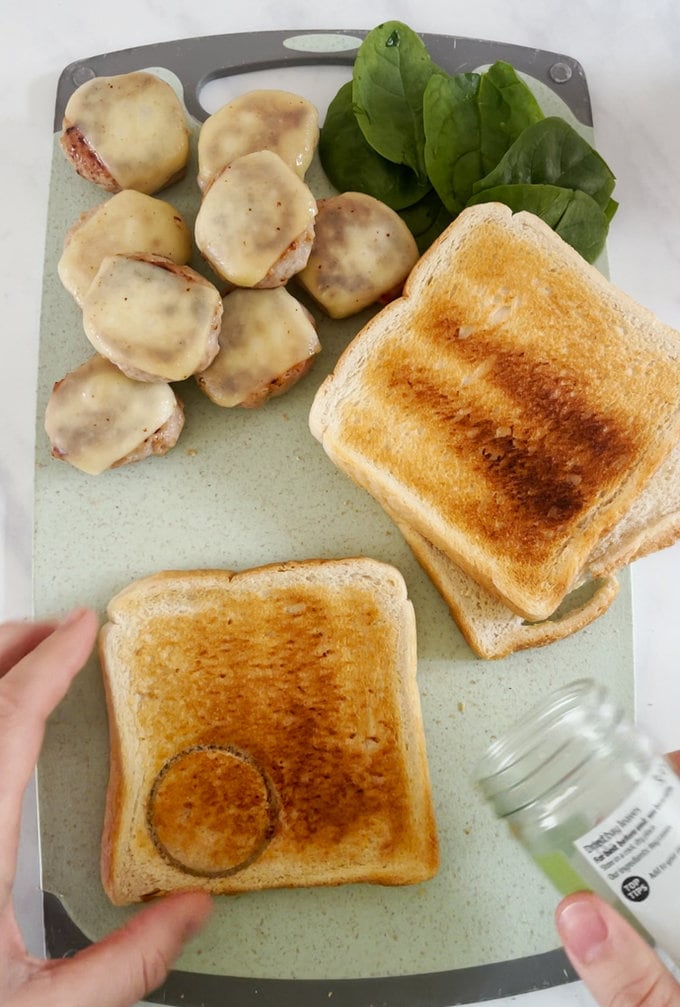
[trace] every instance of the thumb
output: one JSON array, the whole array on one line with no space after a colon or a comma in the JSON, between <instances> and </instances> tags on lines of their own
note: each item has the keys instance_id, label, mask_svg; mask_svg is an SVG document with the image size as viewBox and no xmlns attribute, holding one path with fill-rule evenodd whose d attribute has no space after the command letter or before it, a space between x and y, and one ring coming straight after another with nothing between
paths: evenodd
<instances>
[{"instance_id":1,"label":"thumb","mask_svg":"<svg viewBox=\"0 0 680 1007\"><path fill-rule=\"evenodd\" d=\"M662 1004L666 1007L680 1007L680 986L650 946L616 910L592 893L582 892L567 897L559 905L556 912L556 925L569 959L597 1002L604 1007L615 1003L619 1007Z\"/></svg>"},{"instance_id":2,"label":"thumb","mask_svg":"<svg viewBox=\"0 0 680 1007\"><path fill-rule=\"evenodd\" d=\"M130 1007L162 983L183 946L204 924L211 911L212 901L207 893L193 892L171 895L153 902L139 912L121 928L99 942L80 952L72 959L49 963L50 967L35 974L14 1000L9 1001L13 1007L75 1007ZM22 995L28 995L24 1003Z\"/></svg>"}]
</instances>

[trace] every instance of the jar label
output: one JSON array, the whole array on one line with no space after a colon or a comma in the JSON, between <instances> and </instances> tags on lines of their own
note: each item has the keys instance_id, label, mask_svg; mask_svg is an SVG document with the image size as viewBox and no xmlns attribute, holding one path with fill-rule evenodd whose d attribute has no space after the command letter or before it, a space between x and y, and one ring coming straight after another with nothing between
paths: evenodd
<instances>
[{"instance_id":1,"label":"jar label","mask_svg":"<svg viewBox=\"0 0 680 1007\"><path fill-rule=\"evenodd\" d=\"M646 775L616 810L574 843L580 853L624 905L667 952L677 960L680 956L680 933L677 926L677 909L680 902L680 780L665 760L657 759Z\"/></svg>"}]
</instances>

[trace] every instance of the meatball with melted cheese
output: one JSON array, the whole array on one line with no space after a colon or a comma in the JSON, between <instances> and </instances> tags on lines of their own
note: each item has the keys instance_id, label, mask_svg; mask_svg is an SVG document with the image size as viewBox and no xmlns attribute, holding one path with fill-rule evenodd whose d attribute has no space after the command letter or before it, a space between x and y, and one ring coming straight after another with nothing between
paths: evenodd
<instances>
[{"instance_id":1,"label":"meatball with melted cheese","mask_svg":"<svg viewBox=\"0 0 680 1007\"><path fill-rule=\"evenodd\" d=\"M83 214L67 233L62 254L58 264L58 274L62 283L80 306L105 256L112 254L140 253L164 256L179 264L188 264L192 253L192 239L191 232L180 213L168 203L155 197L132 190L124 190Z\"/></svg>"},{"instance_id":2,"label":"meatball with melted cheese","mask_svg":"<svg viewBox=\"0 0 680 1007\"><path fill-rule=\"evenodd\" d=\"M305 98L289 92L270 89L249 91L235 98L206 119L200 129L198 141L198 186L205 191L213 179L225 166L243 155L261 150L270 150L276 154L303 179L318 143L319 129L317 109Z\"/></svg>"},{"instance_id":3,"label":"meatball with melted cheese","mask_svg":"<svg viewBox=\"0 0 680 1007\"><path fill-rule=\"evenodd\" d=\"M145 458L153 454L163 455L176 444L184 424L183 407L168 383L141 383L128 378L112 363L99 355L95 355L55 384L46 408L45 429L51 444L53 456L88 474L97 475L108 469Z\"/></svg>"},{"instance_id":4,"label":"meatball with melted cheese","mask_svg":"<svg viewBox=\"0 0 680 1007\"><path fill-rule=\"evenodd\" d=\"M131 378L142 381L180 381L207 367L217 353L222 310L221 296L216 287L189 266L176 264L163 256L113 255L104 258L83 302L83 324L86 336L98 352L110 360Z\"/></svg>"},{"instance_id":5,"label":"meatball with melted cheese","mask_svg":"<svg viewBox=\"0 0 680 1007\"><path fill-rule=\"evenodd\" d=\"M210 366L195 377L199 387L216 404L225 407L239 406L253 408L291 388L309 370L320 347L313 315L283 287L273 289L235 289L224 298L219 352Z\"/></svg>"},{"instance_id":6,"label":"meatball with melted cheese","mask_svg":"<svg viewBox=\"0 0 680 1007\"><path fill-rule=\"evenodd\" d=\"M315 198L304 182L274 152L262 150L238 158L225 167L215 179L202 200L195 222L195 241L201 253L216 273L231 284L241 287L274 287L284 285L289 278L303 268L311 252L317 208Z\"/></svg>"},{"instance_id":7,"label":"meatball with melted cheese","mask_svg":"<svg viewBox=\"0 0 680 1007\"><path fill-rule=\"evenodd\" d=\"M66 104L60 144L67 158L82 177L113 193L126 189L152 194L181 179L185 174L189 151L189 133L185 111L173 88L154 74L146 71L136 71L109 77L96 77L79 86Z\"/></svg>"},{"instance_id":8,"label":"meatball with melted cheese","mask_svg":"<svg viewBox=\"0 0 680 1007\"><path fill-rule=\"evenodd\" d=\"M372 196L357 192L348 192L319 201L314 243L307 263L296 279L331 318L345 318L375 303L385 303L400 294L404 282L418 258L417 245L409 229L396 212Z\"/></svg>"}]
</instances>

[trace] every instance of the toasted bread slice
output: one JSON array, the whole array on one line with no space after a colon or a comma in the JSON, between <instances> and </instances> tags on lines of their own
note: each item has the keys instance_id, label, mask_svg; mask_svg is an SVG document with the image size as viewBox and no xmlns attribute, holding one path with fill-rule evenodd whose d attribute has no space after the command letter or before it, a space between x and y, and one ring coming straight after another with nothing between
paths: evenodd
<instances>
[{"instance_id":1,"label":"toasted bread slice","mask_svg":"<svg viewBox=\"0 0 680 1007\"><path fill-rule=\"evenodd\" d=\"M102 846L102 877L106 892L115 904L131 903L169 891L202 887L215 894L275 887L329 885L360 881L396 885L423 881L437 872L438 850L416 674L415 620L402 577L393 567L363 557L344 560L292 562L235 573L216 570L158 573L130 585L111 601L99 642L111 735L111 769Z\"/></svg>"},{"instance_id":2,"label":"toasted bread slice","mask_svg":"<svg viewBox=\"0 0 680 1007\"><path fill-rule=\"evenodd\" d=\"M615 287L536 217L494 203L466 209L419 260L405 284L404 296L386 307L361 330L317 393L310 414L310 428L334 462L408 526L412 527L518 615L533 622L548 618L577 581L598 541L622 518L680 438L680 335Z\"/></svg>"},{"instance_id":3,"label":"toasted bread slice","mask_svg":"<svg viewBox=\"0 0 680 1007\"><path fill-rule=\"evenodd\" d=\"M481 657L487 659L500 659L520 650L548 645L569 636L590 624L607 610L618 594L619 584L615 577L611 576L582 585L566 597L563 611L559 610L552 618L537 622L528 622L512 611L451 561L445 554L408 526L399 523L400 531L447 604L454 619L467 643Z\"/></svg>"},{"instance_id":4,"label":"toasted bread slice","mask_svg":"<svg viewBox=\"0 0 680 1007\"><path fill-rule=\"evenodd\" d=\"M588 561L588 570L593 576L602 577L619 569L624 565L660 549L668 547L680 537L680 440L646 485L622 520L598 543Z\"/></svg>"},{"instance_id":5,"label":"toasted bread slice","mask_svg":"<svg viewBox=\"0 0 680 1007\"><path fill-rule=\"evenodd\" d=\"M404 538L446 602L465 639L473 650L482 658L502 658L518 650L545 645L566 637L590 624L607 610L618 594L619 584L613 574L626 564L673 543L680 535L680 442L652 477L622 520L598 544L582 573L582 579L565 598L561 606L549 619L530 623L512 611L462 570L444 553L417 532L396 520Z\"/></svg>"}]
</instances>

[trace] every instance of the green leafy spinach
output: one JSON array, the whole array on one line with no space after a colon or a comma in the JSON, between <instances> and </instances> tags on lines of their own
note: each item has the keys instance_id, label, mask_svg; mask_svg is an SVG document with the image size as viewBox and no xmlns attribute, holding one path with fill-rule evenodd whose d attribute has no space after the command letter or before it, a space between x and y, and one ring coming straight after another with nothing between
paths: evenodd
<instances>
[{"instance_id":1,"label":"green leafy spinach","mask_svg":"<svg viewBox=\"0 0 680 1007\"><path fill-rule=\"evenodd\" d=\"M612 197L616 178L604 160L568 122L556 116L545 117L533 93L508 62L498 61L482 72L448 74L432 61L420 36L400 21L388 21L368 32L357 53L352 80L342 87L331 103L320 136L319 155L330 181L341 191L356 190L368 193L396 210L409 226L422 252L465 207L488 201L502 201L514 211L526 210L539 216L590 262L600 254L618 204Z\"/></svg>"},{"instance_id":2,"label":"green leafy spinach","mask_svg":"<svg viewBox=\"0 0 680 1007\"><path fill-rule=\"evenodd\" d=\"M434 72L441 72L431 59L421 38L406 25L398 21L388 21L369 32L358 49L353 70L352 103L357 122L368 143L387 160L410 167L422 183L428 182L424 156L423 95L428 81Z\"/></svg>"},{"instance_id":3,"label":"green leafy spinach","mask_svg":"<svg viewBox=\"0 0 680 1007\"><path fill-rule=\"evenodd\" d=\"M469 200L468 206L486 202L500 202L510 207L513 212L529 211L542 219L589 262L593 262L602 251L608 230L608 219L594 198L583 191L547 184L519 183L505 185L483 190Z\"/></svg>"},{"instance_id":4,"label":"green leafy spinach","mask_svg":"<svg viewBox=\"0 0 680 1007\"><path fill-rule=\"evenodd\" d=\"M439 74L430 79L424 94L425 159L428 173L440 197L451 213L456 214L461 211L474 190L475 183L492 169L525 128L541 119L543 114L534 96L509 64L499 61L482 74L469 73L450 76Z\"/></svg>"},{"instance_id":5,"label":"green leafy spinach","mask_svg":"<svg viewBox=\"0 0 680 1007\"><path fill-rule=\"evenodd\" d=\"M486 176L475 183L473 189L475 193L501 185L523 183L558 185L570 189L577 189L590 195L605 212L612 201L610 197L615 185L615 177L604 160L571 125L561 118L553 116L544 119L526 128L509 148L491 171Z\"/></svg>"},{"instance_id":6,"label":"green leafy spinach","mask_svg":"<svg viewBox=\"0 0 680 1007\"><path fill-rule=\"evenodd\" d=\"M415 173L407 166L389 161L377 152L364 137L353 111L352 98L352 81L343 85L331 102L323 125L320 131L319 154L326 173L332 184L340 191L361 191L381 200L393 209L398 210L418 202L432 186L429 180L421 181Z\"/></svg>"}]
</instances>

